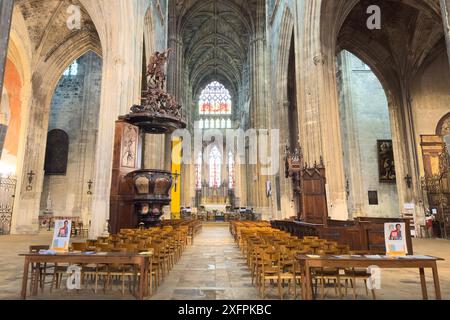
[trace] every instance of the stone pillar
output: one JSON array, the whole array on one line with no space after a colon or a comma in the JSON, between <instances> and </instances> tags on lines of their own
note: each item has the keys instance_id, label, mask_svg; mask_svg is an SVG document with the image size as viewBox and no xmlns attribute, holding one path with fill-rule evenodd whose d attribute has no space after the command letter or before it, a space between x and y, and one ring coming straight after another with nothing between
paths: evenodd
<instances>
[{"instance_id":1,"label":"stone pillar","mask_svg":"<svg viewBox=\"0 0 450 320\"><path fill-rule=\"evenodd\" d=\"M271 154L270 137L272 126L272 115L270 111L268 100L268 84L267 80L268 70L268 55L266 39L265 14L265 1L258 0L256 5L255 34L252 35L250 42L250 63L251 73L250 80L252 84L250 93L251 97L251 103L250 128L258 130L258 139L266 134L268 143L266 151L261 149L263 147L258 140L258 165L249 165L251 172L249 180L251 186L250 201L250 206L254 207L256 213L262 214L262 219L266 220L271 218L275 218L276 204L274 205L276 199L275 184L275 175L263 175L263 169L267 166L261 162L266 160L261 158L262 153L268 156L275 156ZM269 199L266 192L266 183L270 181L272 188L272 195Z\"/></svg>"},{"instance_id":2,"label":"stone pillar","mask_svg":"<svg viewBox=\"0 0 450 320\"><path fill-rule=\"evenodd\" d=\"M143 32L145 9L145 0L138 0L134 1L124 0L115 1L112 5L111 0L80 0L90 14L96 26L101 40L104 53L103 60L102 91L101 98L99 128L94 170L92 206L93 217L89 236L95 238L103 233L109 214L110 195L112 171L112 162L115 122L120 115L127 114L132 105L140 103L141 94L142 72Z\"/></svg>"},{"instance_id":3,"label":"stone pillar","mask_svg":"<svg viewBox=\"0 0 450 320\"><path fill-rule=\"evenodd\" d=\"M297 25L296 32L296 69L301 71L297 73L300 142L304 152L305 160L309 165L320 162L322 157L325 165L327 180L327 200L329 208L329 216L334 219L348 220L348 213L346 197L342 144L340 128L339 109L337 94L335 55L335 49L324 45L321 40L321 25L327 21L321 21L322 1L296 2L296 21Z\"/></svg>"},{"instance_id":4,"label":"stone pillar","mask_svg":"<svg viewBox=\"0 0 450 320\"><path fill-rule=\"evenodd\" d=\"M2 92L4 76L6 58L8 51L8 46L12 15L14 0L2 0L0 3L0 104L3 96ZM0 159L2 154L4 140L6 136L7 127L0 124Z\"/></svg>"},{"instance_id":5,"label":"stone pillar","mask_svg":"<svg viewBox=\"0 0 450 320\"><path fill-rule=\"evenodd\" d=\"M450 64L450 0L440 0L440 5L442 14L444 30L447 48L447 49L449 61Z\"/></svg>"},{"instance_id":6,"label":"stone pillar","mask_svg":"<svg viewBox=\"0 0 450 320\"><path fill-rule=\"evenodd\" d=\"M165 169L164 158L164 143L165 139L164 135L145 134L143 137L144 151L143 161L142 163L144 168L159 169ZM145 62L147 66L150 57L157 51L165 48L158 48L155 42L155 34L156 30L153 18L153 10L151 1L145 17L144 24L145 54L147 58Z\"/></svg>"},{"instance_id":7,"label":"stone pillar","mask_svg":"<svg viewBox=\"0 0 450 320\"><path fill-rule=\"evenodd\" d=\"M8 51L8 46L12 15L13 10L14 0L2 0L0 3L0 89L3 88L3 82L5 67L6 58ZM1 93L0 95L0 103L1 101ZM1 156L1 149L0 154Z\"/></svg>"},{"instance_id":8,"label":"stone pillar","mask_svg":"<svg viewBox=\"0 0 450 320\"><path fill-rule=\"evenodd\" d=\"M399 91L396 95L388 94L388 101L391 117L391 128L393 138L394 156L396 163L397 189L399 201L399 210L403 213L412 209L405 209L405 204L414 204L414 213L416 220L416 226L425 224L425 212L423 195L421 187L420 173L417 148L415 137L415 132L411 101L409 90L410 85L409 81L404 81ZM405 178L409 174L412 178L412 186L408 189ZM415 230L419 231L418 226Z\"/></svg>"},{"instance_id":9,"label":"stone pillar","mask_svg":"<svg viewBox=\"0 0 450 320\"><path fill-rule=\"evenodd\" d=\"M293 201L293 191L292 178L286 178L284 168L286 147L295 148L289 140L290 130L295 130L286 125L289 123L289 113L290 103L288 99L283 101L279 101L276 107L279 113L278 126L280 129L280 139L279 158L280 168L279 173L280 187L279 191L281 204L281 212L279 212L277 218L282 219L297 215ZM286 83L287 79L285 79Z\"/></svg>"},{"instance_id":10,"label":"stone pillar","mask_svg":"<svg viewBox=\"0 0 450 320\"><path fill-rule=\"evenodd\" d=\"M346 138L343 143L345 161L346 179L348 182L349 193L348 198L349 216L352 218L365 215L363 211L365 195L364 195L362 178L361 173L360 146L357 137L357 127L354 122L354 111L351 92L349 90L352 86L351 71L351 65L349 59L349 53L343 52L338 56L340 71L341 107L340 106L343 122L343 134Z\"/></svg>"},{"instance_id":11,"label":"stone pillar","mask_svg":"<svg viewBox=\"0 0 450 320\"><path fill-rule=\"evenodd\" d=\"M168 65L167 88L168 92L174 95L177 100L183 105L183 115L188 123L188 124L192 124L188 110L190 110L190 105L189 92L185 90L185 76L183 62L183 44L182 37L179 33L178 26L177 7L174 1L169 1L168 34L169 32L168 47L174 51L172 51ZM194 168L194 164L195 154L192 160L192 164L182 164L181 169L180 187L181 189L181 206L192 205L191 201L191 194L193 194L195 184L191 178ZM165 158L166 168L171 166L171 147L165 152ZM170 138L167 138L165 143L166 147L170 146ZM190 143L184 143L185 148ZM183 152L187 152L185 149Z\"/></svg>"}]
</instances>

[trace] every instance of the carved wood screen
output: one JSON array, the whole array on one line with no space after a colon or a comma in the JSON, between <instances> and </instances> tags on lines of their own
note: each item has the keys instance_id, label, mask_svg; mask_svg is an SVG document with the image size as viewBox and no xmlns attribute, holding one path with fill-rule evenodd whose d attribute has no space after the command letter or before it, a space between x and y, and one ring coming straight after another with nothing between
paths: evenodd
<instances>
[{"instance_id":1,"label":"carved wood screen","mask_svg":"<svg viewBox=\"0 0 450 320\"><path fill-rule=\"evenodd\" d=\"M448 157L447 150L445 147L444 137L450 134L450 114L446 114L438 124L436 131L436 135L421 135L422 158L423 160L424 175L422 178L422 187L428 202L428 208L430 212L436 213L436 223L438 224L434 230L435 235L439 237L445 238L450 236L450 176L448 162L445 166L443 163Z\"/></svg>"}]
</instances>

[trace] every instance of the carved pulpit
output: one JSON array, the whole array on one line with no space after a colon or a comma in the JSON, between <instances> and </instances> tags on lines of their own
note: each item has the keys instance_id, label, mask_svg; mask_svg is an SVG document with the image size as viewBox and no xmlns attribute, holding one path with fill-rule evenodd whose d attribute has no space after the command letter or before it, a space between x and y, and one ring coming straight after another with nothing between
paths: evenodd
<instances>
[{"instance_id":1,"label":"carved pulpit","mask_svg":"<svg viewBox=\"0 0 450 320\"><path fill-rule=\"evenodd\" d=\"M288 146L286 149L286 178L291 177L293 186L294 197L296 198L297 208L298 211L297 216L300 221L310 223L327 225L328 217L328 211L326 195L326 182L325 169L322 158L320 164L315 163L312 167L304 162L303 154L300 147L291 152Z\"/></svg>"},{"instance_id":2,"label":"carved pulpit","mask_svg":"<svg viewBox=\"0 0 450 320\"><path fill-rule=\"evenodd\" d=\"M144 134L170 134L179 129L183 129L187 126L182 116L182 106L177 103L176 99L165 91L166 75L164 71L171 49L162 53L156 52L150 59L147 71L147 86L142 95L142 104L132 106L129 114L120 117L116 124L110 206L110 224L112 233L117 233L122 229L142 226L149 227L157 224L163 213L163 208L171 203L170 192L173 185L173 174L169 171L142 168L142 151L143 147L142 138Z\"/></svg>"}]
</instances>

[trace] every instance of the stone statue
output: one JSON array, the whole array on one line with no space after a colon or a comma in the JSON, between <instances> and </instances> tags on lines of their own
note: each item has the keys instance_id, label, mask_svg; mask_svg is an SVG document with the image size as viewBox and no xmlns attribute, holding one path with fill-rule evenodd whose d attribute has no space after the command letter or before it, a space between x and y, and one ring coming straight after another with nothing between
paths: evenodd
<instances>
[{"instance_id":1,"label":"stone statue","mask_svg":"<svg viewBox=\"0 0 450 320\"><path fill-rule=\"evenodd\" d=\"M44 214L53 214L52 205L51 195L50 191L49 191L46 203L46 210L45 208Z\"/></svg>"}]
</instances>

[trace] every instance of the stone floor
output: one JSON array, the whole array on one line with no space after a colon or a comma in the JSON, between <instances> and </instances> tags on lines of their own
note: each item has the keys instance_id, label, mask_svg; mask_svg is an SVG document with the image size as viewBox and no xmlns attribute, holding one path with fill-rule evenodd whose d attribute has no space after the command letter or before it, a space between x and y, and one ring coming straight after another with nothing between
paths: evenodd
<instances>
[{"instance_id":1,"label":"stone floor","mask_svg":"<svg viewBox=\"0 0 450 320\"><path fill-rule=\"evenodd\" d=\"M202 233L197 236L193 246L188 247L180 260L151 299L156 300L224 300L233 299L238 300L247 299L252 300L259 299L258 291L251 283L250 273L242 256L229 232L228 224L205 224ZM51 242L51 234L45 233L36 236L0 236L0 299L19 299L23 265L23 259L17 253L26 252L30 244L45 244ZM377 298L401 300L421 299L421 292L418 271L414 270L382 270L382 289L377 291ZM429 239L414 239L414 245L415 253L432 255L441 257L446 260L438 264L443 299L450 299L450 241ZM100 290L95 296L91 288L76 292L67 292L64 288L50 294L47 289L35 299L135 299L127 293L124 297L120 292L120 286L114 286L112 290L105 294ZM434 299L434 289L430 270L426 272L430 299ZM372 299L365 292L363 285L359 282L358 291L358 299ZM327 299L336 299L333 288L327 288ZM277 299L276 289L271 289L268 295L268 299ZM347 299L353 299L350 290Z\"/></svg>"}]
</instances>

